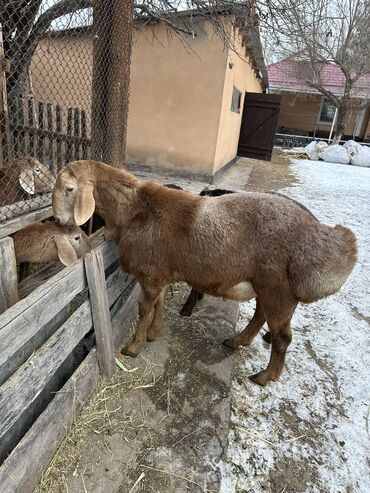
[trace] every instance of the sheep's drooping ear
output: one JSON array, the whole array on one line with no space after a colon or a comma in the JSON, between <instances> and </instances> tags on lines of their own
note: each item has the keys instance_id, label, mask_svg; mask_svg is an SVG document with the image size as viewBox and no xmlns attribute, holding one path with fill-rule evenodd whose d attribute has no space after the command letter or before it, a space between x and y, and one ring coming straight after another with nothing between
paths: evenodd
<instances>
[{"instance_id":1,"label":"sheep's drooping ear","mask_svg":"<svg viewBox=\"0 0 370 493\"><path fill-rule=\"evenodd\" d=\"M64 236L55 236L54 240L57 250L58 258L65 266L69 266L78 260L76 252L70 243L68 239Z\"/></svg>"},{"instance_id":2,"label":"sheep's drooping ear","mask_svg":"<svg viewBox=\"0 0 370 493\"><path fill-rule=\"evenodd\" d=\"M74 207L74 217L76 225L80 226L86 222L93 215L95 208L95 201L93 195L93 184L80 184L78 190L75 200Z\"/></svg>"},{"instance_id":3,"label":"sheep's drooping ear","mask_svg":"<svg viewBox=\"0 0 370 493\"><path fill-rule=\"evenodd\" d=\"M19 178L19 183L21 187L27 194L34 195L35 193L35 187L33 171L30 169L21 172Z\"/></svg>"}]
</instances>

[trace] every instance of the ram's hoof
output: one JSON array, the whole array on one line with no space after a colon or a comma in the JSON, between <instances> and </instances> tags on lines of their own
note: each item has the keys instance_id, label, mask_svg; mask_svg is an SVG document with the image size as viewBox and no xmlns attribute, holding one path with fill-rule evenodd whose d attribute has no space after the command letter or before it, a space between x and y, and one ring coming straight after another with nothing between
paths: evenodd
<instances>
[{"instance_id":1,"label":"ram's hoof","mask_svg":"<svg viewBox=\"0 0 370 493\"><path fill-rule=\"evenodd\" d=\"M121 349L121 354L132 357L137 357L140 352L141 348L133 344L129 346Z\"/></svg>"}]
</instances>

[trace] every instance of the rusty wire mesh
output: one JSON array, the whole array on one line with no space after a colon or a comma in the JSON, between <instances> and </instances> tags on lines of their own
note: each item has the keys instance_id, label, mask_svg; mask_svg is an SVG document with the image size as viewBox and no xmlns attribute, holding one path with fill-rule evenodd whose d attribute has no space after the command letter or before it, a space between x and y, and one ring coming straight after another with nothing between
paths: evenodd
<instances>
[{"instance_id":1,"label":"rusty wire mesh","mask_svg":"<svg viewBox=\"0 0 370 493\"><path fill-rule=\"evenodd\" d=\"M83 0L34 0L16 1L0 2L0 25L1 29L0 58L0 223L51 203L51 193L57 172L70 161L92 157L119 166L124 158L129 92L129 65L131 49L132 23L132 2L121 0L95 0L91 9L91 2Z\"/></svg>"}]
</instances>

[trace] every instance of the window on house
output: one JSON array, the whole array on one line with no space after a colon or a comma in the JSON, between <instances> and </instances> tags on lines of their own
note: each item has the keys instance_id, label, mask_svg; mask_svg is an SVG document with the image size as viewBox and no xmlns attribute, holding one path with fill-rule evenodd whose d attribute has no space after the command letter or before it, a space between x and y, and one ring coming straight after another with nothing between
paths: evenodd
<instances>
[{"instance_id":1,"label":"window on house","mask_svg":"<svg viewBox=\"0 0 370 493\"><path fill-rule=\"evenodd\" d=\"M241 98L242 94L237 88L233 87L233 92L232 96L231 109L232 112L240 113L241 103Z\"/></svg>"},{"instance_id":2,"label":"window on house","mask_svg":"<svg viewBox=\"0 0 370 493\"><path fill-rule=\"evenodd\" d=\"M335 115L336 106L328 99L329 98L323 97L321 101L321 106L319 118L319 122L330 123L332 123Z\"/></svg>"}]
</instances>

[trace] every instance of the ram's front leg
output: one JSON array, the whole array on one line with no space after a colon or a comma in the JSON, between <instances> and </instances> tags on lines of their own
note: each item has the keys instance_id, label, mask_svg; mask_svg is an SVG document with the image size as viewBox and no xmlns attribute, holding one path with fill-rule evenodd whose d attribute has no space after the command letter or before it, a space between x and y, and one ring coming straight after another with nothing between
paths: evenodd
<instances>
[{"instance_id":1,"label":"ram's front leg","mask_svg":"<svg viewBox=\"0 0 370 493\"><path fill-rule=\"evenodd\" d=\"M140 352L147 339L147 327L150 314L161 293L161 286L158 289L141 285L142 290L139 302L139 317L134 342L127 347L122 349L121 353L135 358Z\"/></svg>"},{"instance_id":2,"label":"ram's front leg","mask_svg":"<svg viewBox=\"0 0 370 493\"><path fill-rule=\"evenodd\" d=\"M147 341L154 341L161 330L163 326L163 308L168 288L167 286L163 288L155 304L154 308L154 312L153 319L149 328L147 332Z\"/></svg>"}]
</instances>

